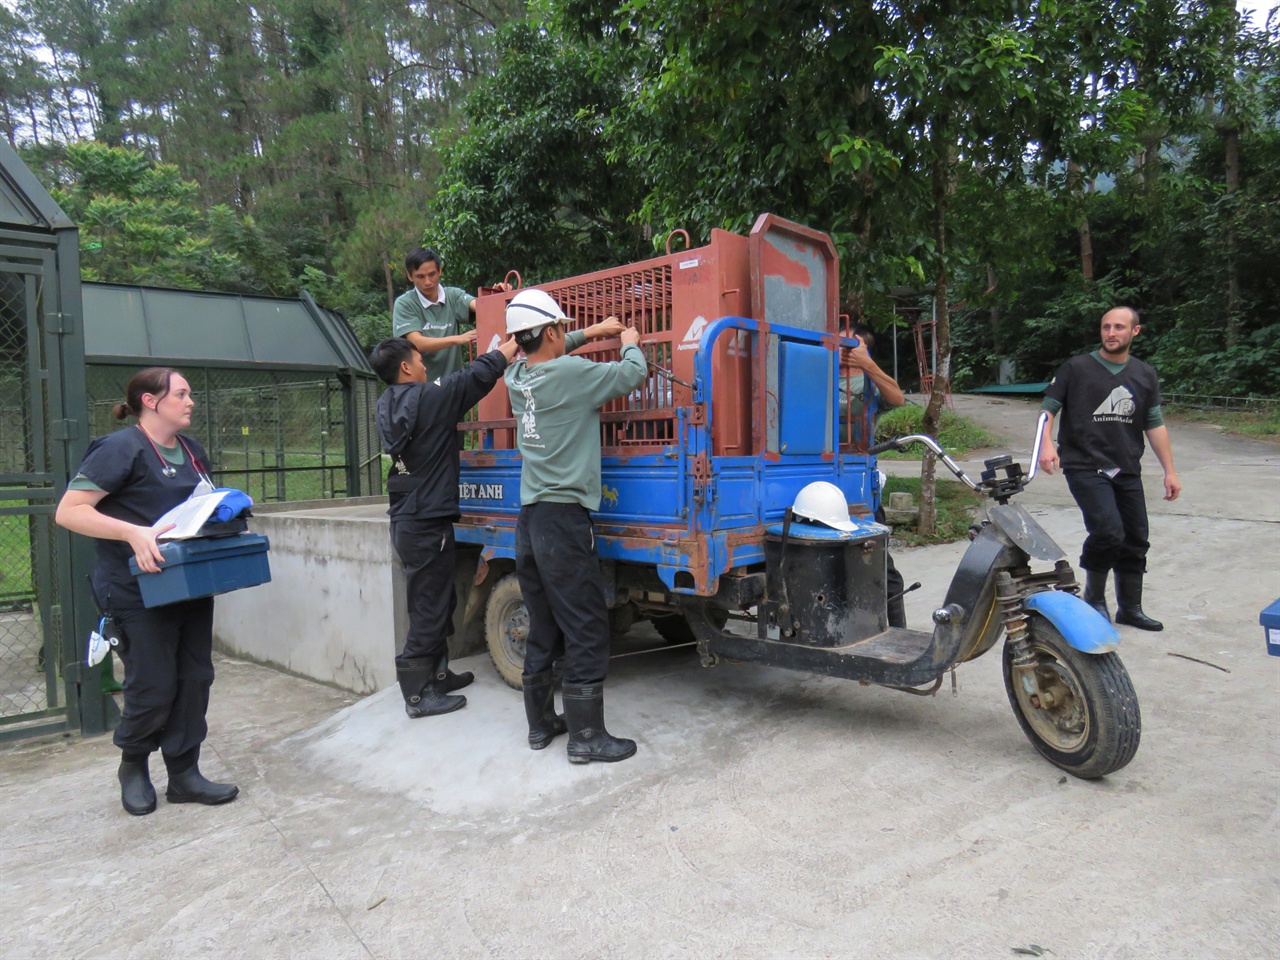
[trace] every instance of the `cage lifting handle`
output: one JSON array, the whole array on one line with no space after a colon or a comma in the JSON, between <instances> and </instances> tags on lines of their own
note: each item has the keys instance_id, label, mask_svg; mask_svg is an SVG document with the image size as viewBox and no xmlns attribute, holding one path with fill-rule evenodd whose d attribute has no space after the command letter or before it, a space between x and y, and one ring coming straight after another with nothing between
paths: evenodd
<instances>
[{"instance_id":1,"label":"cage lifting handle","mask_svg":"<svg viewBox=\"0 0 1280 960\"><path fill-rule=\"evenodd\" d=\"M512 292L522 289L522 279L520 273L513 269L508 271L504 277L503 283L510 284ZM515 283L510 282L513 275L515 278Z\"/></svg>"},{"instance_id":2,"label":"cage lifting handle","mask_svg":"<svg viewBox=\"0 0 1280 960\"><path fill-rule=\"evenodd\" d=\"M678 235L682 237L684 241L684 249L687 250L691 248L691 242L690 237L687 231L681 228L676 228L669 233L666 239L665 246L665 251L669 256L672 252L672 239Z\"/></svg>"}]
</instances>

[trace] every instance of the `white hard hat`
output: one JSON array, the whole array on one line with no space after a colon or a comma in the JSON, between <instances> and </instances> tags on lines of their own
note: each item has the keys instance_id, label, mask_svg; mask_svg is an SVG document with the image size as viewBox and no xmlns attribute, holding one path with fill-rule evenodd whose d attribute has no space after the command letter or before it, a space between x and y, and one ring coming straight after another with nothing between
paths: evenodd
<instances>
[{"instance_id":1,"label":"white hard hat","mask_svg":"<svg viewBox=\"0 0 1280 960\"><path fill-rule=\"evenodd\" d=\"M566 315L555 300L543 290L531 288L522 290L515 295L506 307L506 332L510 334L537 329L546 325L568 319Z\"/></svg>"},{"instance_id":2,"label":"white hard hat","mask_svg":"<svg viewBox=\"0 0 1280 960\"><path fill-rule=\"evenodd\" d=\"M824 481L819 481L808 484L800 491L795 500L792 509L795 517L824 524L838 530L849 531L856 529L849 516L848 504L842 491L834 484Z\"/></svg>"}]
</instances>

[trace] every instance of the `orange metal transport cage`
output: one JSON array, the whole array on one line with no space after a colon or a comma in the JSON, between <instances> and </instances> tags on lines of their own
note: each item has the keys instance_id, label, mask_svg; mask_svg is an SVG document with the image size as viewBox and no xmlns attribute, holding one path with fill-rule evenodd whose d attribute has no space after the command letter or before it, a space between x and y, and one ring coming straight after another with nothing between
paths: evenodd
<instances>
[{"instance_id":1,"label":"orange metal transport cage","mask_svg":"<svg viewBox=\"0 0 1280 960\"><path fill-rule=\"evenodd\" d=\"M677 442L676 410L693 404L694 359L707 324L723 316L739 316L836 335L837 331L838 260L827 236L765 213L757 221L748 238L715 228L707 245L619 267L536 285L554 296L569 317L568 330L582 329L614 315L641 332L641 347L651 367L641 388L604 406L602 414L602 453L605 457L656 454ZM769 441L766 425L776 412L767 395L769 358L753 350L752 335L741 331L721 338L715 347L711 428L712 456L748 456L760 454ZM462 429L490 436L492 449L514 449L515 426L506 389L496 389L480 402L475 415ZM477 351L489 351L505 338L505 307L515 292L480 296L477 301ZM618 359L618 340L589 341L576 355L599 360ZM477 437L471 449L487 445Z\"/></svg>"},{"instance_id":2,"label":"orange metal transport cage","mask_svg":"<svg viewBox=\"0 0 1280 960\"><path fill-rule=\"evenodd\" d=\"M571 319L566 328L577 331L614 315L641 332L641 347L651 367L641 388L604 406L602 416L602 453L607 456L657 453L676 441L676 408L692 405L693 358L708 322L725 315L750 316L750 270L747 238L716 229L708 245L636 263L537 286L551 294ZM751 452L750 396L751 362L749 346L729 336L719 343L716 356L715 453L728 456L747 455ZM467 424L468 429L492 431L494 449L514 449L514 423L506 390L496 389L480 402L477 421ZM505 338L505 307L515 292L481 297L477 302L477 347L483 353ZM620 344L616 339L590 342L575 354L600 361L618 359Z\"/></svg>"}]
</instances>

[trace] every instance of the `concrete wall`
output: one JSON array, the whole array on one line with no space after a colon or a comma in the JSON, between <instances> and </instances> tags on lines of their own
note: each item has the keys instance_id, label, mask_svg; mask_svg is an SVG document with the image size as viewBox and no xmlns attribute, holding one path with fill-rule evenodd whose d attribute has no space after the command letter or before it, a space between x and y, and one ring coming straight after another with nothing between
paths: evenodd
<instances>
[{"instance_id":1,"label":"concrete wall","mask_svg":"<svg viewBox=\"0 0 1280 960\"><path fill-rule=\"evenodd\" d=\"M215 603L214 642L226 653L273 666L360 694L368 694L396 684L394 660L407 630L404 571L391 547L384 496L255 506L249 529L270 538L271 583L218 596ZM472 589L476 556L460 549L456 587L459 602L449 650L453 659L484 650L480 609L487 591Z\"/></svg>"},{"instance_id":2,"label":"concrete wall","mask_svg":"<svg viewBox=\"0 0 1280 960\"><path fill-rule=\"evenodd\" d=\"M214 641L229 654L272 665L364 695L396 684L394 657L404 630L403 589L403 574L391 551L385 498L358 498L335 505L335 501L255 507L250 529L270 538L271 583L218 596L215 604Z\"/></svg>"}]
</instances>

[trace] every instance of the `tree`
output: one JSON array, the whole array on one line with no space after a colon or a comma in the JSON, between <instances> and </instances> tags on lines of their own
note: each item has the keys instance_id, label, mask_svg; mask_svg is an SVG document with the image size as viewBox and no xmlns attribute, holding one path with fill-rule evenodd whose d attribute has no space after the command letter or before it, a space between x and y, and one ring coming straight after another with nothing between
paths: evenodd
<instances>
[{"instance_id":1,"label":"tree","mask_svg":"<svg viewBox=\"0 0 1280 960\"><path fill-rule=\"evenodd\" d=\"M199 186L182 178L174 165L153 163L138 151L92 143L69 145L65 157L67 185L51 190L54 199L79 225L83 279L143 285L246 292L280 292L255 274L250 264L264 243L250 219L242 218L224 205L204 210L195 204ZM276 275L277 282L288 280Z\"/></svg>"},{"instance_id":2,"label":"tree","mask_svg":"<svg viewBox=\"0 0 1280 960\"><path fill-rule=\"evenodd\" d=\"M652 249L639 228L627 222L640 203L642 180L634 160L608 140L605 123L627 94L617 77L606 74L588 49L560 41L554 34L526 23L508 27L501 36L497 69L467 100L468 132L449 150L431 230L447 257L453 277L473 285L501 278L510 267L519 268L526 283L570 275L643 258Z\"/></svg>"},{"instance_id":3,"label":"tree","mask_svg":"<svg viewBox=\"0 0 1280 960\"><path fill-rule=\"evenodd\" d=\"M26 22L18 13L4 6L0 6L0 125L10 146L17 147L19 143L19 131L28 132L35 145L40 145L43 116L49 111L52 99L52 83L46 68L32 52L34 39Z\"/></svg>"},{"instance_id":4,"label":"tree","mask_svg":"<svg viewBox=\"0 0 1280 960\"><path fill-rule=\"evenodd\" d=\"M911 132L914 142L903 158L904 170L916 175L903 183L916 193L914 207L928 212L933 244L928 260L932 270L937 367L923 421L923 432L936 435L951 376L950 290L955 258L950 246L950 210L961 166L980 171L994 179L1019 173L1036 117L1037 66L1043 61L1035 54L1030 27L1037 13L1035 6L994 1L990 3L934 4L927 17L904 14L893 19L891 41L883 46L876 67L886 97L894 104L899 124ZM936 531L934 456L927 451L923 459L919 532L926 536Z\"/></svg>"}]
</instances>

